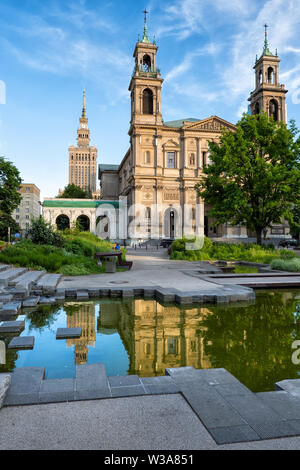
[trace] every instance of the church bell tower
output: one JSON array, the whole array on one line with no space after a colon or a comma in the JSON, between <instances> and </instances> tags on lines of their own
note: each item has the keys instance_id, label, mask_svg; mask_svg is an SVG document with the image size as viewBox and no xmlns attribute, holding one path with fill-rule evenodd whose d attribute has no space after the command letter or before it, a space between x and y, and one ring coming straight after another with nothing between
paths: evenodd
<instances>
[{"instance_id":1,"label":"church bell tower","mask_svg":"<svg viewBox=\"0 0 300 470\"><path fill-rule=\"evenodd\" d=\"M255 90L251 94L249 99L251 112L252 115L258 114L263 111L270 117L273 117L274 121L281 121L286 124L287 123L285 95L288 91L285 88L279 81L279 66L280 60L277 54L277 50L274 56L269 49L267 30L268 26L265 24L265 39L263 52L260 58L256 60L255 66L254 66L256 82Z\"/></svg>"},{"instance_id":2,"label":"church bell tower","mask_svg":"<svg viewBox=\"0 0 300 470\"><path fill-rule=\"evenodd\" d=\"M161 90L163 81L156 63L156 56L158 48L155 42L155 38L152 43L148 38L147 23L147 12L145 9L144 29L143 38L138 37L138 41L135 48L133 56L135 59L135 64L129 88L131 95L131 126L137 124L162 125L161 100Z\"/></svg>"}]
</instances>

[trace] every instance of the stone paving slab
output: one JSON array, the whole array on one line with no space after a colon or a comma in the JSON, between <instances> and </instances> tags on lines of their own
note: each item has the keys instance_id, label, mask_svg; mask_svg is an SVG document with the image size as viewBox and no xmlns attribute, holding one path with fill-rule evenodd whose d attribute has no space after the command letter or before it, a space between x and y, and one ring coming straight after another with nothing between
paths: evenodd
<instances>
[{"instance_id":1,"label":"stone paving slab","mask_svg":"<svg viewBox=\"0 0 300 470\"><path fill-rule=\"evenodd\" d=\"M141 381L147 393L152 394L166 394L179 393L180 389L174 380L170 377L166 376L161 376L163 377L155 377L141 378Z\"/></svg>"},{"instance_id":2,"label":"stone paving slab","mask_svg":"<svg viewBox=\"0 0 300 470\"><path fill-rule=\"evenodd\" d=\"M13 300L13 296L12 294L4 293L0 293L0 302L4 302L5 303L9 302Z\"/></svg>"},{"instance_id":3,"label":"stone paving slab","mask_svg":"<svg viewBox=\"0 0 300 470\"><path fill-rule=\"evenodd\" d=\"M77 299L88 299L89 297L89 292L87 290L83 290L81 291L77 291L76 295Z\"/></svg>"},{"instance_id":4,"label":"stone paving slab","mask_svg":"<svg viewBox=\"0 0 300 470\"><path fill-rule=\"evenodd\" d=\"M3 333L19 333L23 331L25 327L25 321L6 321L8 322L4 322L0 323L0 334Z\"/></svg>"},{"instance_id":5,"label":"stone paving slab","mask_svg":"<svg viewBox=\"0 0 300 470\"><path fill-rule=\"evenodd\" d=\"M245 424L240 426L228 426L215 428L211 428L209 431L212 436L218 445L245 442L261 440L259 436L249 425Z\"/></svg>"},{"instance_id":6,"label":"stone paving slab","mask_svg":"<svg viewBox=\"0 0 300 470\"><path fill-rule=\"evenodd\" d=\"M90 364L86 365L77 365L76 368L75 391L75 400L90 399L94 399L107 397L111 397L111 393L108 382L107 378L104 364Z\"/></svg>"},{"instance_id":7,"label":"stone paving slab","mask_svg":"<svg viewBox=\"0 0 300 470\"><path fill-rule=\"evenodd\" d=\"M23 303L19 302L15 301L17 302L12 302L4 303L1 310L0 311L0 315L17 315L17 314L21 308L22 304Z\"/></svg>"},{"instance_id":8,"label":"stone paving slab","mask_svg":"<svg viewBox=\"0 0 300 470\"><path fill-rule=\"evenodd\" d=\"M12 268L12 267L11 265L3 264L1 262L0 267L0 272L2 272Z\"/></svg>"},{"instance_id":9,"label":"stone paving slab","mask_svg":"<svg viewBox=\"0 0 300 470\"><path fill-rule=\"evenodd\" d=\"M21 336L19 337L14 337L10 342L8 345L8 349L33 349L34 347L35 337L33 336Z\"/></svg>"},{"instance_id":10,"label":"stone paving slab","mask_svg":"<svg viewBox=\"0 0 300 470\"><path fill-rule=\"evenodd\" d=\"M59 282L62 278L62 274L45 274L40 278L36 284L37 288L41 288L42 289L44 293L54 293Z\"/></svg>"},{"instance_id":11,"label":"stone paving slab","mask_svg":"<svg viewBox=\"0 0 300 470\"><path fill-rule=\"evenodd\" d=\"M10 281L12 281L19 276L29 270L26 268L10 268L12 269L5 270L1 272L0 273L0 286L8 286Z\"/></svg>"},{"instance_id":12,"label":"stone paving slab","mask_svg":"<svg viewBox=\"0 0 300 470\"><path fill-rule=\"evenodd\" d=\"M30 367L25 368L17 368L11 376L11 384L7 394L4 401L4 405L7 406L29 404L34 404L38 403L38 396L41 385L41 383L45 376L45 368Z\"/></svg>"},{"instance_id":13,"label":"stone paving slab","mask_svg":"<svg viewBox=\"0 0 300 470\"><path fill-rule=\"evenodd\" d=\"M263 403L267 405L277 413L282 419L286 419L290 420L295 419L300 419L300 400L286 391L278 391L274 392L267 392L257 393L256 395Z\"/></svg>"},{"instance_id":14,"label":"stone paving slab","mask_svg":"<svg viewBox=\"0 0 300 470\"><path fill-rule=\"evenodd\" d=\"M39 403L50 403L70 401L74 401L75 387L75 380L71 378L63 379L42 380L39 395Z\"/></svg>"},{"instance_id":15,"label":"stone paving slab","mask_svg":"<svg viewBox=\"0 0 300 470\"><path fill-rule=\"evenodd\" d=\"M46 274L46 271L28 271L14 279L10 284L16 287L17 288L23 287L27 289L31 289L29 288L36 282L45 274Z\"/></svg>"},{"instance_id":16,"label":"stone paving slab","mask_svg":"<svg viewBox=\"0 0 300 470\"><path fill-rule=\"evenodd\" d=\"M48 305L54 305L56 302L56 298L54 297L40 297L39 303L41 304Z\"/></svg>"},{"instance_id":17,"label":"stone paving slab","mask_svg":"<svg viewBox=\"0 0 300 470\"><path fill-rule=\"evenodd\" d=\"M166 376L141 378L137 376L124 376L106 377L105 366L102 364L76 366L76 379L66 379L44 380L45 369L33 368L17 369L12 375L12 384L5 399L5 406L21 404L66 402L80 400L87 400L148 395L181 394L204 425L217 444L235 443L294 436L300 435L300 398L294 397L285 391L254 394L242 384L231 374L223 368L206 370L197 370L192 367L174 368L166 369Z\"/></svg>"},{"instance_id":18,"label":"stone paving slab","mask_svg":"<svg viewBox=\"0 0 300 470\"><path fill-rule=\"evenodd\" d=\"M82 334L82 328L80 327L75 327L73 328L58 328L56 334L56 339L65 339L80 338Z\"/></svg>"},{"instance_id":19,"label":"stone paving slab","mask_svg":"<svg viewBox=\"0 0 300 470\"><path fill-rule=\"evenodd\" d=\"M25 308L29 307L33 307L37 306L40 300L40 297L38 296L34 296L36 297L32 297L28 298L22 302L22 306Z\"/></svg>"},{"instance_id":20,"label":"stone paving slab","mask_svg":"<svg viewBox=\"0 0 300 470\"><path fill-rule=\"evenodd\" d=\"M283 390L297 397L300 397L300 379L288 379L275 383L275 389L279 390Z\"/></svg>"},{"instance_id":21,"label":"stone paving slab","mask_svg":"<svg viewBox=\"0 0 300 470\"><path fill-rule=\"evenodd\" d=\"M120 387L137 385L141 385L141 381L139 377L136 375L128 375L126 376L114 376L108 377L108 380L110 387Z\"/></svg>"}]
</instances>

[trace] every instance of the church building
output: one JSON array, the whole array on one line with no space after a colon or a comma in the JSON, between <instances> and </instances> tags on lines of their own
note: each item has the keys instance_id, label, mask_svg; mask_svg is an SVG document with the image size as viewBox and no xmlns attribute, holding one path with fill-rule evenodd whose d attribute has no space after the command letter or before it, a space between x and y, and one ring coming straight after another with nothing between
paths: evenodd
<instances>
[{"instance_id":1,"label":"church building","mask_svg":"<svg viewBox=\"0 0 300 470\"><path fill-rule=\"evenodd\" d=\"M130 147L119 165L99 164L99 175L102 199L117 199L121 196L127 198L128 206L134 208L129 214L129 221L135 218L139 225L130 236L139 239L176 237L182 235L183 223L190 222L191 233L204 234L210 237L245 238L254 235L247 233L246 227L227 224L215 228L214 221L208 216L209 208L197 196L195 186L202 175L203 167L209 163L209 142L218 142L223 127L235 132L235 125L216 115L202 119L189 118L166 122L162 119L162 91L163 79L157 64L157 54L158 48L155 42L149 39L145 12L144 32L142 39L137 41L133 55L135 64L129 87L131 99L131 115L129 131ZM269 49L266 28L264 50L254 67L256 80L255 89L249 98L251 113L256 114L263 110L276 121L280 120L286 123L285 88L279 82L279 57L271 53ZM281 225L271 229L269 235L286 235L288 228ZM150 218L156 220L156 232L152 233L150 226ZM154 217L153 210L154 206L160 208Z\"/></svg>"},{"instance_id":2,"label":"church building","mask_svg":"<svg viewBox=\"0 0 300 470\"><path fill-rule=\"evenodd\" d=\"M94 200L76 200L48 199L44 201L44 216L50 222L57 225L60 217L68 218L70 225L80 218L86 217L86 226L100 237L126 241L142 241L151 238L157 239L179 237L183 234L205 235L215 239L251 239L256 236L243 226L232 226L228 223L216 227L214 221L209 215L210 207L199 199L195 187L203 173L203 168L209 164L209 142L218 142L223 128L235 132L236 126L218 116L200 118L185 118L165 122L163 118L162 95L163 78L157 63L157 55L158 49L155 40L151 41L148 36L146 10L143 37L138 39L133 53L134 63L134 70L129 83L129 91L131 99L129 134L130 145L119 165L101 163L98 167L98 175L100 182L100 192L95 193L96 183L97 148L90 146L90 134L86 113L84 92L82 114L78 131L78 146L69 147L69 182L89 190L93 193ZM280 61L277 52L273 55L269 48L267 33L267 25L265 25L265 40L262 55L255 61L255 89L250 95L249 113L256 114L264 111L276 121L281 121L286 124L287 118L285 97L287 92L279 79L279 67ZM288 223L273 224L266 235L270 238L283 238L290 235Z\"/></svg>"}]
</instances>

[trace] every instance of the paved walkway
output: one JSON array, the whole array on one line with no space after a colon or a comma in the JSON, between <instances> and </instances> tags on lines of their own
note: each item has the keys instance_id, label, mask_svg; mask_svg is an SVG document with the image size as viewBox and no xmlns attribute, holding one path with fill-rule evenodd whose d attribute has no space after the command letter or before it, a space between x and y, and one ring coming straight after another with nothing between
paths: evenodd
<instances>
[{"instance_id":1,"label":"paved walkway","mask_svg":"<svg viewBox=\"0 0 300 470\"><path fill-rule=\"evenodd\" d=\"M167 395L146 396L78 402L4 408L0 412L0 450L43 450L54 449L79 450L83 449L92 450L184 450L263 449L300 449L300 438L286 438L226 445L217 445L185 400L180 394Z\"/></svg>"}]
</instances>

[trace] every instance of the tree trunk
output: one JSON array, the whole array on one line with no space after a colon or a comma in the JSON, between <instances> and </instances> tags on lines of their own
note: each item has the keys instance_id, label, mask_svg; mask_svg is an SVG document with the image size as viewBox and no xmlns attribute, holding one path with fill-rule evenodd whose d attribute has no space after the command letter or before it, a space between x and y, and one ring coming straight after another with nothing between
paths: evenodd
<instances>
[{"instance_id":1,"label":"tree trunk","mask_svg":"<svg viewBox=\"0 0 300 470\"><path fill-rule=\"evenodd\" d=\"M260 229L256 229L256 233L257 243L258 245L262 245L262 230Z\"/></svg>"}]
</instances>

